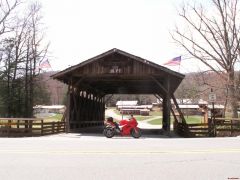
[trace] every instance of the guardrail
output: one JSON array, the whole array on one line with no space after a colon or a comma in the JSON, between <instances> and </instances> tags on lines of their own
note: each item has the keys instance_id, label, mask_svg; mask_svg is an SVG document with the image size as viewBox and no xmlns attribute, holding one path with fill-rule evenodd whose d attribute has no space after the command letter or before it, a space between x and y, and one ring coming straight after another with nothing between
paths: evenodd
<instances>
[{"instance_id":1,"label":"guardrail","mask_svg":"<svg viewBox=\"0 0 240 180\"><path fill-rule=\"evenodd\" d=\"M66 131L66 123L62 121L54 121L50 122L39 118L0 118L0 137L12 137L31 136L41 136L45 135L61 133Z\"/></svg>"}]
</instances>

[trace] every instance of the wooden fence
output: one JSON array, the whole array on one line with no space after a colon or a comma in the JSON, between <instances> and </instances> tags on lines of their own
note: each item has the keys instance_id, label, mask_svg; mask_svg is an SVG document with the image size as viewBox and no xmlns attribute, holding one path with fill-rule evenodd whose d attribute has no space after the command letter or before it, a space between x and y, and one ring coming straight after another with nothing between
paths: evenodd
<instances>
[{"instance_id":1,"label":"wooden fence","mask_svg":"<svg viewBox=\"0 0 240 180\"><path fill-rule=\"evenodd\" d=\"M49 122L39 118L0 118L0 137L12 137L31 136L40 136L65 132L66 128L66 123L63 121L55 121Z\"/></svg>"},{"instance_id":2,"label":"wooden fence","mask_svg":"<svg viewBox=\"0 0 240 180\"><path fill-rule=\"evenodd\" d=\"M211 129L208 127L210 127L208 123L203 123L197 124L197 123L195 124L187 124L187 130L189 131L185 131L188 133L184 135L187 137L210 137L211 135Z\"/></svg>"},{"instance_id":3,"label":"wooden fence","mask_svg":"<svg viewBox=\"0 0 240 180\"><path fill-rule=\"evenodd\" d=\"M175 128L176 133L184 137L217 137L232 136L236 136L240 135L240 119L232 118L218 118L214 119L209 119L209 123L200 123L194 124L180 123L176 123Z\"/></svg>"},{"instance_id":4,"label":"wooden fence","mask_svg":"<svg viewBox=\"0 0 240 180\"><path fill-rule=\"evenodd\" d=\"M216 136L236 136L240 135L240 119L232 118L228 118L222 119L224 118L218 118L217 120L216 118L215 125L215 129L214 129Z\"/></svg>"}]
</instances>

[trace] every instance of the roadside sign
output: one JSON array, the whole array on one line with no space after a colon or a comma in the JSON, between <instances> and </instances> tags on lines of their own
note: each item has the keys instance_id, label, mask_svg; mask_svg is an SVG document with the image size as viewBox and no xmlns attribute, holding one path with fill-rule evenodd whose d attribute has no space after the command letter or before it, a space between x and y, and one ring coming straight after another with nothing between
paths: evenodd
<instances>
[{"instance_id":1,"label":"roadside sign","mask_svg":"<svg viewBox=\"0 0 240 180\"><path fill-rule=\"evenodd\" d=\"M211 92L209 95L209 102L215 102L216 100L216 94Z\"/></svg>"}]
</instances>

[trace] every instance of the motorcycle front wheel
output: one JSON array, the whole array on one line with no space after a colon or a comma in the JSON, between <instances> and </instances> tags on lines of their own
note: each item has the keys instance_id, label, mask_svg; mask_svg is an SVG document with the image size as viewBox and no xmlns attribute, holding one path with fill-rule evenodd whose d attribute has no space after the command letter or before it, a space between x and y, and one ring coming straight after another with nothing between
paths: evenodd
<instances>
[{"instance_id":1,"label":"motorcycle front wheel","mask_svg":"<svg viewBox=\"0 0 240 180\"><path fill-rule=\"evenodd\" d=\"M137 138L141 137L142 133L141 135L141 130L139 128L135 128L134 130L134 127L131 131L131 133L132 137Z\"/></svg>"},{"instance_id":2,"label":"motorcycle front wheel","mask_svg":"<svg viewBox=\"0 0 240 180\"><path fill-rule=\"evenodd\" d=\"M104 132L103 132L106 137L108 138L112 138L115 134L115 130L112 128L108 128L104 129Z\"/></svg>"}]
</instances>

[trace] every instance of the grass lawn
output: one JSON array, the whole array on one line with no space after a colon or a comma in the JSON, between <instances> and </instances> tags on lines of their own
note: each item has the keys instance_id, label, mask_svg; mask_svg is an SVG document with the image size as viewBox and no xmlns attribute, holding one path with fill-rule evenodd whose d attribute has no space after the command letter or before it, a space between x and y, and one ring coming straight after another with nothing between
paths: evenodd
<instances>
[{"instance_id":1,"label":"grass lawn","mask_svg":"<svg viewBox=\"0 0 240 180\"><path fill-rule=\"evenodd\" d=\"M194 116L185 116L186 121L188 124L201 123L203 117L201 116L196 116L198 115Z\"/></svg>"},{"instance_id":2,"label":"grass lawn","mask_svg":"<svg viewBox=\"0 0 240 180\"><path fill-rule=\"evenodd\" d=\"M162 118L158 118L151 121L148 121L149 124L154 125L161 125L162 123Z\"/></svg>"},{"instance_id":3,"label":"grass lawn","mask_svg":"<svg viewBox=\"0 0 240 180\"><path fill-rule=\"evenodd\" d=\"M63 114L56 114L56 115L44 118L44 121L50 121L48 122L57 121L61 121Z\"/></svg>"},{"instance_id":4,"label":"grass lawn","mask_svg":"<svg viewBox=\"0 0 240 180\"><path fill-rule=\"evenodd\" d=\"M141 121L149 119L153 117L154 116L143 116L137 115L139 116L135 115L133 116L138 120L136 121Z\"/></svg>"},{"instance_id":5,"label":"grass lawn","mask_svg":"<svg viewBox=\"0 0 240 180\"><path fill-rule=\"evenodd\" d=\"M201 123L202 119L202 116L185 116L185 118L188 124ZM157 118L159 119L155 119L153 120L148 122L149 124L154 125L161 125L162 123L162 118ZM171 115L171 123L172 125L174 120L172 116Z\"/></svg>"}]
</instances>

